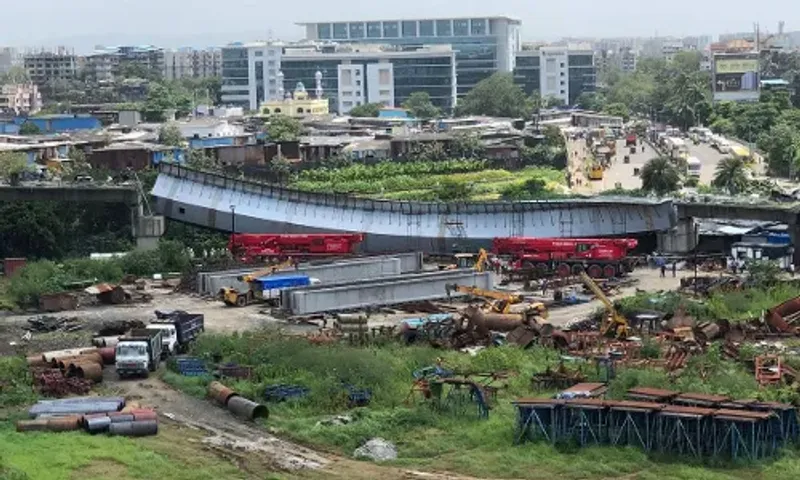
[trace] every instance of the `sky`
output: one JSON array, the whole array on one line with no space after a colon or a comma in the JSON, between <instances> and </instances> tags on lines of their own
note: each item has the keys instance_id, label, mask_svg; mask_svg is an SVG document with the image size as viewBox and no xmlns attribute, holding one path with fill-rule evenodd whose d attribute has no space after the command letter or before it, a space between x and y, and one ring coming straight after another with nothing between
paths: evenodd
<instances>
[{"instance_id":1,"label":"sky","mask_svg":"<svg viewBox=\"0 0 800 480\"><path fill-rule=\"evenodd\" d=\"M306 0L296 3L272 0L0 0L1 11L0 46L30 47L63 45L72 46L79 52L90 52L95 45L152 44L167 47L193 46L198 47L221 45L234 41L249 41L267 39L297 40L303 37L303 29L294 23L320 21L503 15L518 18L522 21L522 37L524 41L553 40L563 37L602 37L718 34L752 30L756 21L763 29L776 33L779 19L786 20L786 31L800 30L800 11L795 0L762 0L757 2L741 0L572 0L565 1L507 0L415 0L366 2L359 0Z\"/></svg>"}]
</instances>

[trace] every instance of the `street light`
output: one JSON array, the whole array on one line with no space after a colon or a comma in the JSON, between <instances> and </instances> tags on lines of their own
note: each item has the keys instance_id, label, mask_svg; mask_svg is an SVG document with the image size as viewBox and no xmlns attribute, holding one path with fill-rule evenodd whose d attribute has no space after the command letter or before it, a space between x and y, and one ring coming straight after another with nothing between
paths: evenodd
<instances>
[{"instance_id":1,"label":"street light","mask_svg":"<svg viewBox=\"0 0 800 480\"><path fill-rule=\"evenodd\" d=\"M232 204L231 203L230 208L230 209L232 213L231 218L231 232L235 234L236 233L235 224L235 212L236 206Z\"/></svg>"}]
</instances>

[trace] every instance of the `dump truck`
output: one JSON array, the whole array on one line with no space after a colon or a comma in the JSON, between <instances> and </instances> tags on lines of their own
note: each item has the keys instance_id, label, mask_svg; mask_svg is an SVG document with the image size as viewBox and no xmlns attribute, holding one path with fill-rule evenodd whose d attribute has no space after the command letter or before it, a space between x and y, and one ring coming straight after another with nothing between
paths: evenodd
<instances>
[{"instance_id":1,"label":"dump truck","mask_svg":"<svg viewBox=\"0 0 800 480\"><path fill-rule=\"evenodd\" d=\"M625 145L626 147L635 146L637 145L637 135L634 133L628 133L625 140Z\"/></svg>"},{"instance_id":2,"label":"dump truck","mask_svg":"<svg viewBox=\"0 0 800 480\"><path fill-rule=\"evenodd\" d=\"M163 345L162 337L163 333L161 329L135 329L119 339L119 343L116 346L116 361L115 365L117 373L120 378L131 376L146 376L151 372L156 371L160 362Z\"/></svg>"},{"instance_id":3,"label":"dump truck","mask_svg":"<svg viewBox=\"0 0 800 480\"><path fill-rule=\"evenodd\" d=\"M155 313L158 318L145 327L149 330L162 330L162 350L161 357L165 358L171 355L185 352L188 348L189 344L195 340L204 330L204 315L189 313L182 311L162 312L157 310Z\"/></svg>"}]
</instances>

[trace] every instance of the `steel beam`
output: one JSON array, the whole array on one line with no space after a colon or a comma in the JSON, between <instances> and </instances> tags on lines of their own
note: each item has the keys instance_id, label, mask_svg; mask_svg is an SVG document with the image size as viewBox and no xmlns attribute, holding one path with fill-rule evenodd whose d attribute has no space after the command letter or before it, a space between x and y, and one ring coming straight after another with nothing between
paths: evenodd
<instances>
[{"instance_id":1,"label":"steel beam","mask_svg":"<svg viewBox=\"0 0 800 480\"><path fill-rule=\"evenodd\" d=\"M446 296L446 285L454 283L473 286L484 289L492 289L493 285L491 274L487 272L479 273L469 269L438 272L432 272L358 281L349 284L326 287L319 285L315 288L289 291L288 300L283 306L293 314L300 315L397 304L409 302L440 299Z\"/></svg>"}]
</instances>

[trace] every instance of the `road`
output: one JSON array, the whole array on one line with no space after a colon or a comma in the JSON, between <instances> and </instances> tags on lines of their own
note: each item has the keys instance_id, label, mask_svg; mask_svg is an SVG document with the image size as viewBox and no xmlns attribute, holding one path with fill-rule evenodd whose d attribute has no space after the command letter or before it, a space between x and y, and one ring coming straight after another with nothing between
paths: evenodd
<instances>
[{"instance_id":1,"label":"road","mask_svg":"<svg viewBox=\"0 0 800 480\"><path fill-rule=\"evenodd\" d=\"M585 140L579 139L574 141L567 141L572 178L582 178L580 184L573 182L573 192L590 195L599 193L606 190L613 190L618 186L624 189L638 189L642 186L640 177L634 173L637 168L642 169L649 160L659 155L649 144L644 144L644 152L641 145L636 147L636 153L630 154L623 140L617 140L617 155L613 158L611 166L605 171L603 181L589 181L586 176L586 166L591 158L589 150L585 144ZM690 156L696 157L701 160L702 164L700 180L701 184L709 184L713 179L717 164L726 156L704 143L694 145L690 143L689 148ZM630 155L630 163L626 164L623 160L625 155Z\"/></svg>"}]
</instances>

